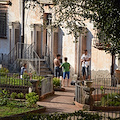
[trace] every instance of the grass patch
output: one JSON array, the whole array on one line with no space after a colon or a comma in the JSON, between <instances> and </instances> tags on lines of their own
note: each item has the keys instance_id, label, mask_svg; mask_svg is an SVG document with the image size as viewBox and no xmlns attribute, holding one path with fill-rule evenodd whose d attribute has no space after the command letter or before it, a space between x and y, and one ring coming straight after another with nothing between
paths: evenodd
<instances>
[{"instance_id":1,"label":"grass patch","mask_svg":"<svg viewBox=\"0 0 120 120\"><path fill-rule=\"evenodd\" d=\"M22 101L18 101L12 100L13 101L9 101L9 103L5 106L0 106L0 117L3 117L13 115L27 112L32 110L36 110L40 108L42 108L42 106L40 107L37 106L33 108L26 107L25 103L26 105L26 103Z\"/></svg>"}]
</instances>

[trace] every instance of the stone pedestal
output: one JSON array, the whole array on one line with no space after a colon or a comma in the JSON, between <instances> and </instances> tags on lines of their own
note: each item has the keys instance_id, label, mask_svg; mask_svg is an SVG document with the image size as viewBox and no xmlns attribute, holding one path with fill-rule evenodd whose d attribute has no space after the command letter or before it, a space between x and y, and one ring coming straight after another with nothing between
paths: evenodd
<instances>
[{"instance_id":1,"label":"stone pedestal","mask_svg":"<svg viewBox=\"0 0 120 120\"><path fill-rule=\"evenodd\" d=\"M93 82L91 81L86 81L86 85L88 86L83 89L86 93L85 98L85 104L90 106L90 110L94 109L93 108L93 105L94 101L92 95L92 93L95 89L92 87L91 86Z\"/></svg>"},{"instance_id":2,"label":"stone pedestal","mask_svg":"<svg viewBox=\"0 0 120 120\"><path fill-rule=\"evenodd\" d=\"M32 82L32 87L29 87L29 94L30 92L34 92L37 93L40 97L40 92L38 88L39 80L30 80L31 84Z\"/></svg>"}]
</instances>

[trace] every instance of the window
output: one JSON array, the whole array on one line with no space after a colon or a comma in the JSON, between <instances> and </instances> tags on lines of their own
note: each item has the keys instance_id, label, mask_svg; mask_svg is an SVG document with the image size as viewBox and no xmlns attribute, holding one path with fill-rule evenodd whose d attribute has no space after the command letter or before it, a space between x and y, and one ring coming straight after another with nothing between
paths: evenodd
<instances>
[{"instance_id":1,"label":"window","mask_svg":"<svg viewBox=\"0 0 120 120\"><path fill-rule=\"evenodd\" d=\"M0 38L6 38L7 36L7 11L1 11L0 9Z\"/></svg>"},{"instance_id":2,"label":"window","mask_svg":"<svg viewBox=\"0 0 120 120\"><path fill-rule=\"evenodd\" d=\"M52 15L53 14L49 13L47 15L47 25L51 25L52 23Z\"/></svg>"}]
</instances>

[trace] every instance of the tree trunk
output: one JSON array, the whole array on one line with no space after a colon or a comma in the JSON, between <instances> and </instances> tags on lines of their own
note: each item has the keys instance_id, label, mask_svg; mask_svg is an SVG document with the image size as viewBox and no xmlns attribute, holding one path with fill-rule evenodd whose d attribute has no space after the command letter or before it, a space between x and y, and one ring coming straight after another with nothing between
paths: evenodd
<instances>
[{"instance_id":1,"label":"tree trunk","mask_svg":"<svg viewBox=\"0 0 120 120\"><path fill-rule=\"evenodd\" d=\"M112 54L112 59L111 72L111 86L116 87L117 83L115 77L114 78L115 65L115 54Z\"/></svg>"}]
</instances>

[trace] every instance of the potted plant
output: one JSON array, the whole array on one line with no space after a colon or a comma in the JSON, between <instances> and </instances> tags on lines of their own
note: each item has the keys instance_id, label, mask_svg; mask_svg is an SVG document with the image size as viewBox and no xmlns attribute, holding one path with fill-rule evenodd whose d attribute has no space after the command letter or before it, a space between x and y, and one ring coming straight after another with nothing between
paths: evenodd
<instances>
[{"instance_id":1,"label":"potted plant","mask_svg":"<svg viewBox=\"0 0 120 120\"><path fill-rule=\"evenodd\" d=\"M62 86L61 85L60 78L58 78L54 77L53 80L54 91L65 91L65 89L60 87Z\"/></svg>"}]
</instances>

